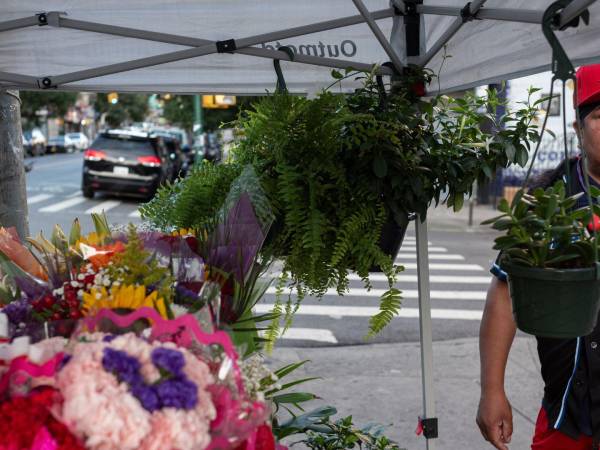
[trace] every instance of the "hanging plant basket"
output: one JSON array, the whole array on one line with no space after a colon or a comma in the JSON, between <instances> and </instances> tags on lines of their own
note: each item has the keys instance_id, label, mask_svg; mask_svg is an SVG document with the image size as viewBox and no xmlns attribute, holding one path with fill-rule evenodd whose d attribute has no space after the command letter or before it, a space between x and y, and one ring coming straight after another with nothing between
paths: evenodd
<instances>
[{"instance_id":1,"label":"hanging plant basket","mask_svg":"<svg viewBox=\"0 0 600 450\"><path fill-rule=\"evenodd\" d=\"M513 312L517 326L521 330L527 333L542 337L557 338L573 338L590 334L593 330L597 322L600 305L600 266L580 269L547 269L523 267L508 263L503 266L508 275L509 288L513 306Z\"/></svg>"},{"instance_id":2,"label":"hanging plant basket","mask_svg":"<svg viewBox=\"0 0 600 450\"><path fill-rule=\"evenodd\" d=\"M405 214L400 217L400 220L396 220L392 217L383 225L379 242L379 247L385 254L390 256L394 262L401 247L408 227L409 219L409 215ZM373 266L370 271L373 272L382 272L381 267L377 266Z\"/></svg>"}]
</instances>

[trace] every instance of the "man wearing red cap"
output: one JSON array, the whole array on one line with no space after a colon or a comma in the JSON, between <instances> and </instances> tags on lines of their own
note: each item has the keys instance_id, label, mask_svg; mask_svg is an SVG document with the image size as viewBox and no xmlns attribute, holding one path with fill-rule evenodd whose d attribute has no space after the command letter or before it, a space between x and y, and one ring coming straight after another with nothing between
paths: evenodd
<instances>
[{"instance_id":1,"label":"man wearing red cap","mask_svg":"<svg viewBox=\"0 0 600 450\"><path fill-rule=\"evenodd\" d=\"M541 374L545 385L544 394L533 437L532 450L598 450L600 440L600 325L588 336L572 339L537 338L538 353L541 366ZM488 290L480 331L481 395L477 418L477 423L485 439L498 449L508 449L513 429L511 407L504 390L504 376L509 353L516 331L505 273L497 263L490 269L494 276ZM582 150L588 158L590 181L593 185L600 187L600 64L580 67L576 74L577 85L575 103L578 113L580 126L576 126ZM543 175L535 186L548 187L561 178L565 179L566 164L570 164L571 182L569 191L573 194L585 191L583 167L578 157L562 163L558 168ZM588 197L582 195L576 207L585 206Z\"/></svg>"}]
</instances>

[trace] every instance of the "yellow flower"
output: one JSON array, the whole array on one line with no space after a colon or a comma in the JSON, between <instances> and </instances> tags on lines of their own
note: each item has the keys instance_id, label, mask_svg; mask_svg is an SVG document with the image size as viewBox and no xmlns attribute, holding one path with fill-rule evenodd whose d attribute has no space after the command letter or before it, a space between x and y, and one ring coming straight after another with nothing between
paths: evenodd
<instances>
[{"instance_id":1,"label":"yellow flower","mask_svg":"<svg viewBox=\"0 0 600 450\"><path fill-rule=\"evenodd\" d=\"M103 308L115 309L120 308L134 310L145 307L155 308L163 318L168 319L165 302L163 298L158 298L158 292L154 291L150 295L146 295L146 286L141 286L126 285L112 288L109 293L103 286L101 289L92 288L91 292L83 294L83 311L87 315Z\"/></svg>"},{"instance_id":2,"label":"yellow flower","mask_svg":"<svg viewBox=\"0 0 600 450\"><path fill-rule=\"evenodd\" d=\"M76 248L79 248L79 244L82 243L86 245L92 246L96 247L97 246L103 245L105 236L99 236L96 232L92 232L88 234L88 235L79 237L81 238L76 242Z\"/></svg>"},{"instance_id":3,"label":"yellow flower","mask_svg":"<svg viewBox=\"0 0 600 450\"><path fill-rule=\"evenodd\" d=\"M174 237L178 237L195 236L193 229L190 229L183 228L174 231L170 234Z\"/></svg>"}]
</instances>

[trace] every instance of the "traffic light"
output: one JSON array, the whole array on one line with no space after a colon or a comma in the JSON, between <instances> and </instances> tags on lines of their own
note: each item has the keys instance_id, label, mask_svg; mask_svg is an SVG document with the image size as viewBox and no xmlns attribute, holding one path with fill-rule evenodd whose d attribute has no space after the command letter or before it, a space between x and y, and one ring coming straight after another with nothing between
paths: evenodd
<instances>
[{"instance_id":1,"label":"traffic light","mask_svg":"<svg viewBox=\"0 0 600 450\"><path fill-rule=\"evenodd\" d=\"M113 105L118 103L118 93L114 92L112 92L107 95L108 102Z\"/></svg>"}]
</instances>

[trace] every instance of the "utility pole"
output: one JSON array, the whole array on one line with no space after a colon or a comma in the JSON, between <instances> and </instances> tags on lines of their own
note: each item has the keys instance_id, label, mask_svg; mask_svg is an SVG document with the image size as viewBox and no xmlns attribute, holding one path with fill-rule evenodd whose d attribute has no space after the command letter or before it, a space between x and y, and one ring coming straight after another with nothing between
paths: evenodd
<instances>
[{"instance_id":1,"label":"utility pole","mask_svg":"<svg viewBox=\"0 0 600 450\"><path fill-rule=\"evenodd\" d=\"M7 227L15 227L19 236L23 239L29 235L29 230L25 173L23 160L24 156L22 137L20 100L18 91L6 90L8 91L0 91L0 226Z\"/></svg>"}]
</instances>

